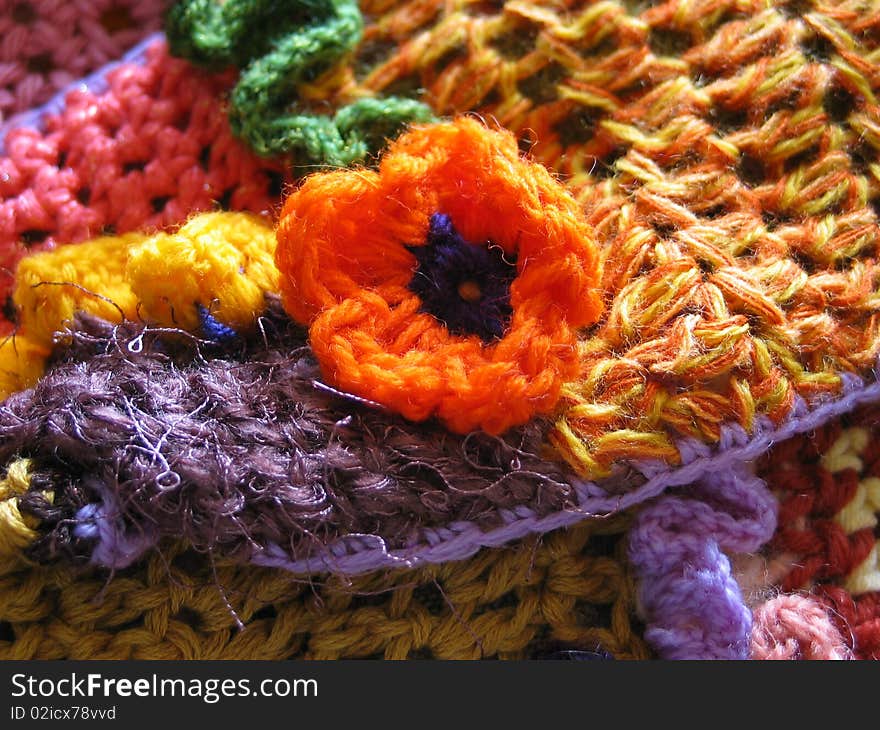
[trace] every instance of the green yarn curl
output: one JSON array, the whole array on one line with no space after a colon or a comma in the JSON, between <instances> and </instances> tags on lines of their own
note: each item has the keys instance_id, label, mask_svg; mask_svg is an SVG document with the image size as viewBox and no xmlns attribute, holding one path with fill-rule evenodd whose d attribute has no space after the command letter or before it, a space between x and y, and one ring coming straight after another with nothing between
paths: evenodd
<instances>
[{"instance_id":1,"label":"green yarn curl","mask_svg":"<svg viewBox=\"0 0 880 730\"><path fill-rule=\"evenodd\" d=\"M339 109L333 117L291 111L299 84L313 80L357 46L363 31L363 18L354 0L207 0L181 0L173 6L166 17L166 33L172 53L211 70L233 66L242 70L239 80L231 94L229 115L232 130L263 157L294 153L299 163L323 166L348 166L376 153L387 138L396 136L407 123L434 121L432 110L418 101L397 97L361 99Z\"/></svg>"}]
</instances>

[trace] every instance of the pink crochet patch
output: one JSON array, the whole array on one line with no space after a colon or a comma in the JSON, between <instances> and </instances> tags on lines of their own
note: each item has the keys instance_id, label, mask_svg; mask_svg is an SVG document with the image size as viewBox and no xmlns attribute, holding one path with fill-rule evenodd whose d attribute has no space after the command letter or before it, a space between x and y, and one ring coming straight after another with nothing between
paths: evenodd
<instances>
[{"instance_id":1,"label":"pink crochet patch","mask_svg":"<svg viewBox=\"0 0 880 730\"><path fill-rule=\"evenodd\" d=\"M287 179L280 164L257 157L232 135L220 99L233 78L199 72L187 63L170 57L162 39L148 46L143 63L122 63L106 75L107 88L98 94L78 87L68 93L60 114L46 114L42 129L14 128L6 135L4 156L0 156L0 304L8 297L16 264L25 253L89 239L100 234L164 228L179 223L196 212L219 208L273 215L283 184ZM0 333L10 331L10 322L0 318Z\"/></svg>"},{"instance_id":2,"label":"pink crochet patch","mask_svg":"<svg viewBox=\"0 0 880 730\"><path fill-rule=\"evenodd\" d=\"M18 112L40 105L65 86L112 60L118 59L126 50L148 35L160 29L168 0L0 0L0 122Z\"/></svg>"}]
</instances>

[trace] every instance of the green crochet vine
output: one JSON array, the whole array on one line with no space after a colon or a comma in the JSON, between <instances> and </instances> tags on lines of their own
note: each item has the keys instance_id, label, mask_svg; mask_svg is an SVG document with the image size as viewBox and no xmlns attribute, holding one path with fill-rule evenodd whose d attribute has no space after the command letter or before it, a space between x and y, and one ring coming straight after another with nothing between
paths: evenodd
<instances>
[{"instance_id":1,"label":"green crochet vine","mask_svg":"<svg viewBox=\"0 0 880 730\"><path fill-rule=\"evenodd\" d=\"M312 81L352 50L362 38L363 20L356 0L202 0L181 0L172 7L166 19L166 33L172 53L211 70L234 66L242 70L231 96L229 114L232 131L250 144L259 155L268 156L293 153L299 163L323 166L348 166L376 153L387 138L396 136L407 123L432 121L435 117L426 105L411 99L395 97L361 99L339 109L333 118L295 110L296 90L301 83Z\"/></svg>"}]
</instances>

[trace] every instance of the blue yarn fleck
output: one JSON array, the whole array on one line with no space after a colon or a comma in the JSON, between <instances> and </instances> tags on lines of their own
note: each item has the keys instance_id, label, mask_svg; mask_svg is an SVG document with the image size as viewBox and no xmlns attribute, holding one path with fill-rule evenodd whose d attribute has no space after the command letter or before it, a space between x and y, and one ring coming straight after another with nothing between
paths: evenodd
<instances>
[{"instance_id":1,"label":"blue yarn fleck","mask_svg":"<svg viewBox=\"0 0 880 730\"><path fill-rule=\"evenodd\" d=\"M202 304L197 305L202 331L207 339L220 343L225 343L238 337L238 332L217 320Z\"/></svg>"},{"instance_id":2,"label":"blue yarn fleck","mask_svg":"<svg viewBox=\"0 0 880 730\"><path fill-rule=\"evenodd\" d=\"M517 274L515 262L507 259L501 247L492 243L479 245L468 242L457 232L448 214L436 213L431 216L426 245L406 247L416 258L418 264L407 287L421 298L421 311L428 313L444 323L451 333L458 335L477 335L486 343L502 337L510 321L512 310L510 303L510 286ZM463 284L476 285L480 296L472 300L465 299L459 291Z\"/></svg>"},{"instance_id":3,"label":"blue yarn fleck","mask_svg":"<svg viewBox=\"0 0 880 730\"><path fill-rule=\"evenodd\" d=\"M76 516L74 530L74 535L79 538L85 538L89 539L98 537L99 531L97 521L99 518L99 505L90 503L83 506L77 511Z\"/></svg>"}]
</instances>

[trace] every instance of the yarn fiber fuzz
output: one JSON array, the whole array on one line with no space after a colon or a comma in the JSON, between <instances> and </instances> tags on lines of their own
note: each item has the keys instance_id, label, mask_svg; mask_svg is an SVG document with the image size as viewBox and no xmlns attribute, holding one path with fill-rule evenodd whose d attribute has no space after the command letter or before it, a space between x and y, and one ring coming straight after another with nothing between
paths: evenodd
<instances>
[{"instance_id":1,"label":"yarn fiber fuzz","mask_svg":"<svg viewBox=\"0 0 880 730\"><path fill-rule=\"evenodd\" d=\"M880 104L880 4L875 1L666 0L660 3L432 0L318 0L314 3L194 0L165 4L0 2L0 611L0 656L15 658L552 657L579 652L603 658L864 659L880 657L880 414ZM168 36L144 37L163 23Z\"/></svg>"},{"instance_id":2,"label":"yarn fiber fuzz","mask_svg":"<svg viewBox=\"0 0 880 730\"><path fill-rule=\"evenodd\" d=\"M318 367L301 330L288 320L275 302L249 335L218 344L191 336L180 342L181 330L115 325L80 315L69 346L32 388L9 397L0 407L0 461L27 459L30 490L18 498L18 510L40 520L40 537L24 551L32 558L47 562L63 557L115 568L128 566L169 537L183 537L198 549L256 562L265 553L304 558L336 537L378 535L389 549L415 543L426 529L459 519L489 527L500 522L499 510L527 504L543 513L574 506L573 489L557 466L541 457L542 427L538 422L500 437L477 433L457 437L434 424L416 425L322 387Z\"/></svg>"}]
</instances>

